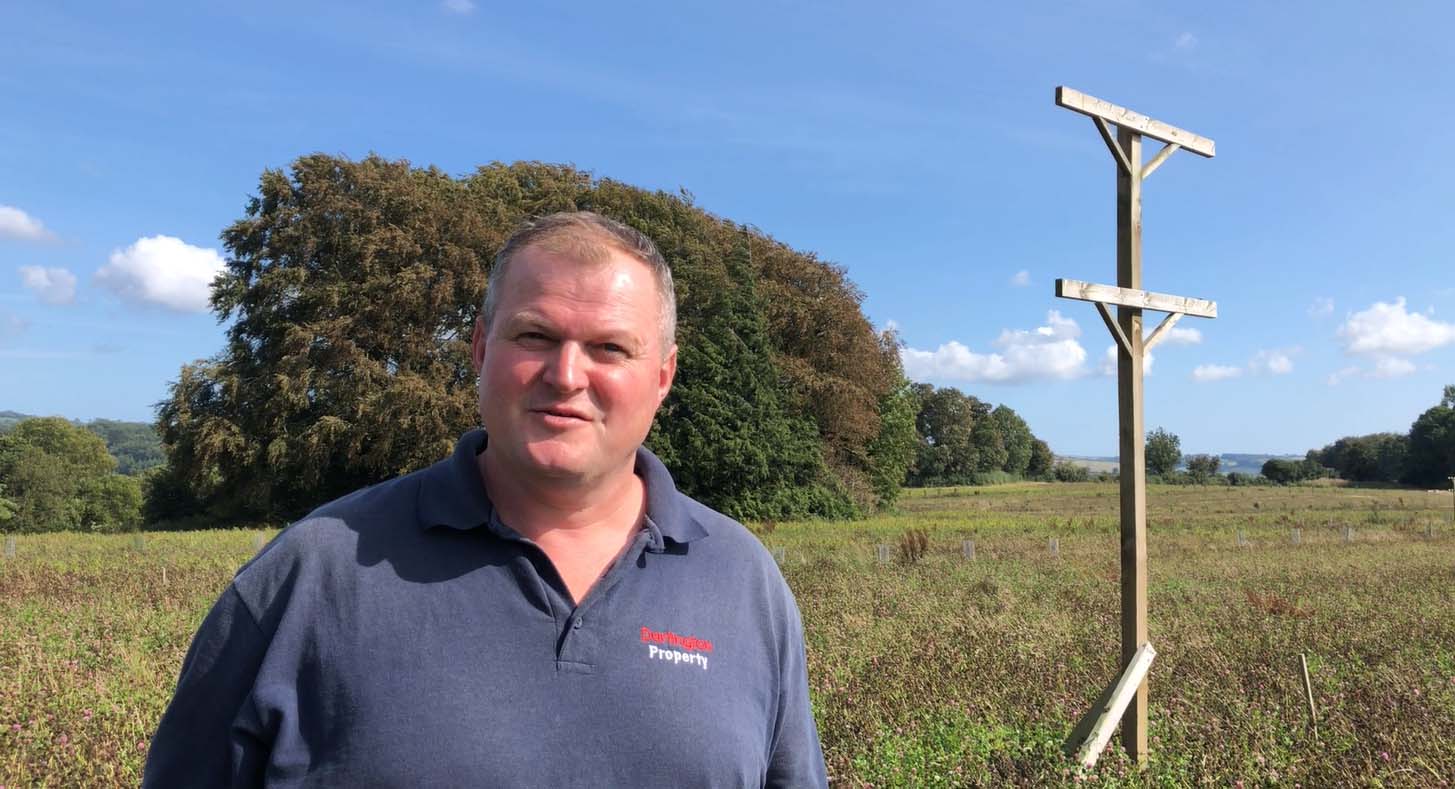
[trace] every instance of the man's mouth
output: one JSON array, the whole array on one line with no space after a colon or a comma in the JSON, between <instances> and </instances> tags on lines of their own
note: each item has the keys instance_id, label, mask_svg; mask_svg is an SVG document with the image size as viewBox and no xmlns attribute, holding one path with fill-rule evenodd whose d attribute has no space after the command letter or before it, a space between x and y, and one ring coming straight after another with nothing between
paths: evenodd
<instances>
[{"instance_id":1,"label":"man's mouth","mask_svg":"<svg viewBox=\"0 0 1455 789\"><path fill-rule=\"evenodd\" d=\"M583 421L590 421L590 416L583 412L575 409L564 407L548 407L531 409L533 413L540 414L544 416L565 419L571 419Z\"/></svg>"}]
</instances>

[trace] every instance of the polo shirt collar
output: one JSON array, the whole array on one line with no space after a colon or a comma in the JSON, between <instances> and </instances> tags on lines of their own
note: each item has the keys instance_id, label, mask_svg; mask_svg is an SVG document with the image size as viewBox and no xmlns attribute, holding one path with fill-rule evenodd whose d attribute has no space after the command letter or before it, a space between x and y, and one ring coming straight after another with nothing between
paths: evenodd
<instances>
[{"instance_id":1,"label":"polo shirt collar","mask_svg":"<svg viewBox=\"0 0 1455 789\"><path fill-rule=\"evenodd\" d=\"M486 446L487 438L484 429L475 429L461 436L450 459L424 470L416 508L420 529L445 526L459 530L469 530L485 526L498 533L499 522L480 475L476 457ZM685 543L706 536L708 531L687 505L685 498L677 490L665 465L645 447L638 447L634 472L644 480L647 492L646 529L648 533L648 550L658 552L665 551L665 542Z\"/></svg>"}]
</instances>

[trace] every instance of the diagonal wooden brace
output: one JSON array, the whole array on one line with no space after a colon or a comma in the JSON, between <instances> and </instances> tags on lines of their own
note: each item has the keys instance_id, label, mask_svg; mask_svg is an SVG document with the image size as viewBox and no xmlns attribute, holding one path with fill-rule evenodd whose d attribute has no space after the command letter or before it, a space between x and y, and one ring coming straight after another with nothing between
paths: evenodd
<instances>
[{"instance_id":1,"label":"diagonal wooden brace","mask_svg":"<svg viewBox=\"0 0 1455 789\"><path fill-rule=\"evenodd\" d=\"M1149 642L1142 644L1117 680L1110 685L1077 725L1063 746L1063 750L1069 755L1073 755L1082 767L1087 768L1094 766L1106 746L1136 691L1145 679L1157 651Z\"/></svg>"},{"instance_id":2,"label":"diagonal wooden brace","mask_svg":"<svg viewBox=\"0 0 1455 789\"><path fill-rule=\"evenodd\" d=\"M1169 331L1176 322L1181 318L1183 313L1169 313L1162 321L1149 337L1145 339L1142 346L1142 350L1145 355L1156 344L1166 338Z\"/></svg>"},{"instance_id":3,"label":"diagonal wooden brace","mask_svg":"<svg viewBox=\"0 0 1455 789\"><path fill-rule=\"evenodd\" d=\"M1110 313L1105 303L1099 301L1094 303L1107 327L1120 347L1130 356L1134 356L1135 352L1127 336L1117 322Z\"/></svg>"},{"instance_id":4,"label":"diagonal wooden brace","mask_svg":"<svg viewBox=\"0 0 1455 789\"><path fill-rule=\"evenodd\" d=\"M1122 171L1129 174L1133 173L1131 163L1126 153L1113 137L1106 121L1099 117L1093 116L1092 120L1106 144L1112 153Z\"/></svg>"}]
</instances>

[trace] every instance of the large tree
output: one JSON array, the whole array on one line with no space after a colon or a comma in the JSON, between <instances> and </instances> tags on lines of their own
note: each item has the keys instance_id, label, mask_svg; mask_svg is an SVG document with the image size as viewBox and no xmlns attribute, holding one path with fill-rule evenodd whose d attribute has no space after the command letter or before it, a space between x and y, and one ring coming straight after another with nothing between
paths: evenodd
<instances>
[{"instance_id":1,"label":"large tree","mask_svg":"<svg viewBox=\"0 0 1455 789\"><path fill-rule=\"evenodd\" d=\"M708 293L708 317L682 336L679 374L648 443L669 467L677 469L676 484L685 492L735 517L746 519L847 515L853 510L849 501L837 491L824 463L822 446L809 416L791 414L786 407L787 386L771 359L771 346L751 260L750 237L744 234L728 257L724 286Z\"/></svg>"},{"instance_id":2,"label":"large tree","mask_svg":"<svg viewBox=\"0 0 1455 789\"><path fill-rule=\"evenodd\" d=\"M171 466L153 487L176 504L180 484L217 518L286 519L352 489L421 467L445 455L459 433L476 423L468 341L494 253L523 218L559 210L590 209L622 221L653 237L672 268L678 294L682 382L710 380L723 349L743 350L721 332L739 328L741 284L748 281L765 336L748 358L757 366L765 357L777 376L718 376L725 393L749 401L772 389L778 402L747 405L782 413L798 436L818 445L819 489L860 508L885 499L895 454L875 451L899 426L880 417L902 381L895 348L882 343L860 310L861 295L837 268L751 229L719 219L694 206L689 196L650 192L564 166L535 163L491 164L461 178L374 157L357 161L316 154L299 158L287 172L266 170L243 218L223 232L228 266L215 285L211 304L220 321L229 322L226 347L213 357L184 366L157 418ZM801 465L770 466L775 479L801 479ZM752 247L749 259L732 258L746 234ZM659 422L651 441L665 441L674 427ZM674 473L694 480L702 469L676 466ZM702 423L704 434L738 427Z\"/></svg>"}]
</instances>

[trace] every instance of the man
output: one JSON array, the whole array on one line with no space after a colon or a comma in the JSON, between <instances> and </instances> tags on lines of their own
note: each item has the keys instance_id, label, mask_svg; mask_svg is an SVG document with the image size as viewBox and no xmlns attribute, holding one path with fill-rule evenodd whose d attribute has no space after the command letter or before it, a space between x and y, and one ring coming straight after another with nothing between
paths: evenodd
<instances>
[{"instance_id":1,"label":"man","mask_svg":"<svg viewBox=\"0 0 1455 789\"><path fill-rule=\"evenodd\" d=\"M767 551L740 525L677 492L664 466L641 445L676 373L675 306L670 271L648 238L611 220L580 212L547 216L516 233L498 254L472 344L483 429L465 434L449 460L331 502L289 528L237 574L198 632L151 748L144 783L149 786L824 786L824 764L809 704L801 624L792 596Z\"/></svg>"}]
</instances>

